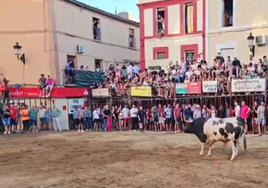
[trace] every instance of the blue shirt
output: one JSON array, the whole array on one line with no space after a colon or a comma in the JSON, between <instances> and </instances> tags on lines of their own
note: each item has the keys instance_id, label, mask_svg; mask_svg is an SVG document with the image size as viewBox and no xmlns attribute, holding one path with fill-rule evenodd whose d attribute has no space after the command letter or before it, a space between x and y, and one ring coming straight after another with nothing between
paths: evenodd
<instances>
[{"instance_id":1,"label":"blue shirt","mask_svg":"<svg viewBox=\"0 0 268 188\"><path fill-rule=\"evenodd\" d=\"M165 111L166 114L166 118L169 118L167 119L172 118L172 112L171 108L166 108Z\"/></svg>"},{"instance_id":2,"label":"blue shirt","mask_svg":"<svg viewBox=\"0 0 268 188\"><path fill-rule=\"evenodd\" d=\"M74 110L73 113L73 119L78 119L78 110Z\"/></svg>"},{"instance_id":3,"label":"blue shirt","mask_svg":"<svg viewBox=\"0 0 268 188\"><path fill-rule=\"evenodd\" d=\"M45 115L45 116L47 119L51 117L52 115L51 111L48 111Z\"/></svg>"},{"instance_id":4,"label":"blue shirt","mask_svg":"<svg viewBox=\"0 0 268 188\"><path fill-rule=\"evenodd\" d=\"M184 114L186 119L193 118L191 109L190 108L186 108L188 109L184 110Z\"/></svg>"},{"instance_id":5,"label":"blue shirt","mask_svg":"<svg viewBox=\"0 0 268 188\"><path fill-rule=\"evenodd\" d=\"M132 70L137 74L138 74L140 69L136 66L133 66Z\"/></svg>"}]
</instances>

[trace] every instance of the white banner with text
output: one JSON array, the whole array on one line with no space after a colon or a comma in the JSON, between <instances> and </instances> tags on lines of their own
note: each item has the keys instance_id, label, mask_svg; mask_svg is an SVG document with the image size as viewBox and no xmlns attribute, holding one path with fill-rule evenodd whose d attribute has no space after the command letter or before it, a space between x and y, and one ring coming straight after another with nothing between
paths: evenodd
<instances>
[{"instance_id":1,"label":"white banner with text","mask_svg":"<svg viewBox=\"0 0 268 188\"><path fill-rule=\"evenodd\" d=\"M266 90L265 85L266 85L265 82L266 82L265 78L262 78L258 79L233 79L231 83L231 91L234 92L264 92Z\"/></svg>"},{"instance_id":2,"label":"white banner with text","mask_svg":"<svg viewBox=\"0 0 268 188\"><path fill-rule=\"evenodd\" d=\"M202 89L203 93L216 93L217 91L217 81L203 81L202 84Z\"/></svg>"}]
</instances>

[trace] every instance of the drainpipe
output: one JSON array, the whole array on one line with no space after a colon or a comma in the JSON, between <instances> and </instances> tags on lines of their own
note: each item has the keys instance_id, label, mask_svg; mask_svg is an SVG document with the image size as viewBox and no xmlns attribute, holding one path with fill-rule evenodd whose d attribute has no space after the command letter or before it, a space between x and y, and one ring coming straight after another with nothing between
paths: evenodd
<instances>
[{"instance_id":1,"label":"drainpipe","mask_svg":"<svg viewBox=\"0 0 268 188\"><path fill-rule=\"evenodd\" d=\"M205 43L206 49L206 60L209 64L210 60L210 36L209 32L210 28L210 18L209 20L210 16L210 0L206 0L206 9L205 7L206 13L206 25L205 29L206 27L205 34L205 39L206 45Z\"/></svg>"}]
</instances>

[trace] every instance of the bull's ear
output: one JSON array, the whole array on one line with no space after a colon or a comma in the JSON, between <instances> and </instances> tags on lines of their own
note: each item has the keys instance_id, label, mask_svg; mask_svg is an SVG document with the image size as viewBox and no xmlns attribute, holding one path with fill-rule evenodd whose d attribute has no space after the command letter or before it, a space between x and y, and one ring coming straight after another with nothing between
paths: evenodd
<instances>
[{"instance_id":1,"label":"bull's ear","mask_svg":"<svg viewBox=\"0 0 268 188\"><path fill-rule=\"evenodd\" d=\"M220 118L218 122L221 124L225 122L221 119Z\"/></svg>"}]
</instances>

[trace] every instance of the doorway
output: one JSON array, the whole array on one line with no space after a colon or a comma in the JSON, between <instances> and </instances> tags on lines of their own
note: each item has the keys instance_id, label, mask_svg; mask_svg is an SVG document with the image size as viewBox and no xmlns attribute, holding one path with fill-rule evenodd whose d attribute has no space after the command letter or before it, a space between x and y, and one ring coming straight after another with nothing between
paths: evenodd
<instances>
[{"instance_id":1,"label":"doorway","mask_svg":"<svg viewBox=\"0 0 268 188\"><path fill-rule=\"evenodd\" d=\"M69 62L69 61L73 63L71 65L73 69L76 69L77 65L77 61L76 58L77 60L76 56L71 55L67 55L67 62Z\"/></svg>"}]
</instances>

